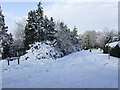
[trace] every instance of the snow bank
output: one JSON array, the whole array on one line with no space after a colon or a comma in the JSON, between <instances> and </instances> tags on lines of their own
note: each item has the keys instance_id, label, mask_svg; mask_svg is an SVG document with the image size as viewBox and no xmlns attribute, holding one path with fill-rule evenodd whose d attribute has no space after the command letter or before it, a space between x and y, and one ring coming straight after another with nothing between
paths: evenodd
<instances>
[{"instance_id":1,"label":"snow bank","mask_svg":"<svg viewBox=\"0 0 120 90\"><path fill-rule=\"evenodd\" d=\"M113 48L118 45L120 48L120 41L115 41L117 42L113 42L105 45L106 46L111 46L109 47Z\"/></svg>"},{"instance_id":2,"label":"snow bank","mask_svg":"<svg viewBox=\"0 0 120 90\"><path fill-rule=\"evenodd\" d=\"M2 64L0 59L0 90L2 90Z\"/></svg>"},{"instance_id":3,"label":"snow bank","mask_svg":"<svg viewBox=\"0 0 120 90\"><path fill-rule=\"evenodd\" d=\"M112 57L111 56L109 60L107 54L102 54L102 52L98 50L92 50L92 52L89 52L89 50L81 50L83 51L73 53L66 56L62 58L56 59L58 60L51 59L47 59L39 61L40 60L22 60L20 63L20 65L17 65L17 61L15 60L10 62L10 66L7 65L7 61L6 60L2 60L2 73L3 77L2 87L5 88L118 88L118 58Z\"/></svg>"},{"instance_id":4,"label":"snow bank","mask_svg":"<svg viewBox=\"0 0 120 90\"><path fill-rule=\"evenodd\" d=\"M45 59L54 58L58 58L62 56L63 54L64 53L57 51L59 50L55 50L57 49L52 46L50 41L46 41L48 42L36 42L35 44L31 44L30 47L30 49L25 52L27 52L23 57L22 55L20 59L25 60L34 60Z\"/></svg>"}]
</instances>

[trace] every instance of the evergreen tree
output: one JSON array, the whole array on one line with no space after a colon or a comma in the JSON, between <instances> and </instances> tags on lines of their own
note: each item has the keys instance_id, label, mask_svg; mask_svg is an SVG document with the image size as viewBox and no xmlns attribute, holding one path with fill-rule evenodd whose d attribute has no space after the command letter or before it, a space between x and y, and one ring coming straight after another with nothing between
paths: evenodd
<instances>
[{"instance_id":1,"label":"evergreen tree","mask_svg":"<svg viewBox=\"0 0 120 90\"><path fill-rule=\"evenodd\" d=\"M41 2L39 2L37 6L38 8L35 10L31 10L28 14L28 18L27 23L25 27L25 35L24 46L25 50L29 49L29 44L33 44L35 42L39 42L45 40L45 34L44 30L45 32L44 25L45 27L44 23L44 19L43 10Z\"/></svg>"},{"instance_id":2,"label":"evergreen tree","mask_svg":"<svg viewBox=\"0 0 120 90\"><path fill-rule=\"evenodd\" d=\"M0 52L2 55L1 54L3 60L4 59L10 57L11 57L11 52L10 47L11 49L13 38L12 40L12 36L11 38L12 34L8 34L7 31L8 31L8 27L6 26L5 25L4 15L2 14L1 5L0 8L0 45L1 43L0 48Z\"/></svg>"},{"instance_id":3,"label":"evergreen tree","mask_svg":"<svg viewBox=\"0 0 120 90\"><path fill-rule=\"evenodd\" d=\"M48 23L48 27L47 30L48 28L47 33L48 31L47 36L47 40L48 40L52 41L56 39L56 34L57 30L55 30L55 24L52 16L50 19L49 25Z\"/></svg>"},{"instance_id":4,"label":"evergreen tree","mask_svg":"<svg viewBox=\"0 0 120 90\"><path fill-rule=\"evenodd\" d=\"M45 38L46 41L48 38L47 36L48 32L50 21L46 15L45 14L44 23L44 30L45 28L44 33L46 37Z\"/></svg>"},{"instance_id":5,"label":"evergreen tree","mask_svg":"<svg viewBox=\"0 0 120 90\"><path fill-rule=\"evenodd\" d=\"M37 6L38 6L37 11L36 9L36 14L37 20L36 18L37 27L36 32L36 36L35 40L38 41L44 41L45 39L45 34L44 30L45 32L44 25L45 27L44 22L44 15L43 8L41 2L39 2Z\"/></svg>"},{"instance_id":6,"label":"evergreen tree","mask_svg":"<svg viewBox=\"0 0 120 90\"><path fill-rule=\"evenodd\" d=\"M10 33L8 36L9 46L9 52L8 50L9 54L9 57L13 57L15 53L15 49L14 46L15 48L13 37L14 36Z\"/></svg>"},{"instance_id":7,"label":"evergreen tree","mask_svg":"<svg viewBox=\"0 0 120 90\"><path fill-rule=\"evenodd\" d=\"M70 33L72 33L74 37L75 37L79 36L77 34L78 32L76 26L74 26L74 28L72 32Z\"/></svg>"},{"instance_id":8,"label":"evergreen tree","mask_svg":"<svg viewBox=\"0 0 120 90\"><path fill-rule=\"evenodd\" d=\"M77 39L78 37L77 33L78 33L77 29L74 25L74 28L72 32L71 30L71 37L72 39L71 40L74 45L79 43L79 40Z\"/></svg>"},{"instance_id":9,"label":"evergreen tree","mask_svg":"<svg viewBox=\"0 0 120 90\"><path fill-rule=\"evenodd\" d=\"M37 28L36 22L36 18L35 11L30 11L28 14L27 24L26 24L25 28L25 32L24 45L25 50L29 49L29 44L33 44L35 41L35 32Z\"/></svg>"},{"instance_id":10,"label":"evergreen tree","mask_svg":"<svg viewBox=\"0 0 120 90\"><path fill-rule=\"evenodd\" d=\"M24 44L25 50L29 49L29 44L33 44L35 42L39 42L48 40L53 41L56 39L56 35L55 37L57 31L55 29L55 24L53 19L51 16L50 21L47 17L46 15L44 18L44 14L41 2L39 2L37 6L38 6L36 10L30 11L28 14L28 18L27 23L25 29L25 37Z\"/></svg>"},{"instance_id":11,"label":"evergreen tree","mask_svg":"<svg viewBox=\"0 0 120 90\"><path fill-rule=\"evenodd\" d=\"M2 45L3 40L2 39L3 33L2 32L4 24L2 12L1 7L0 5L0 59L2 59L3 46Z\"/></svg>"}]
</instances>

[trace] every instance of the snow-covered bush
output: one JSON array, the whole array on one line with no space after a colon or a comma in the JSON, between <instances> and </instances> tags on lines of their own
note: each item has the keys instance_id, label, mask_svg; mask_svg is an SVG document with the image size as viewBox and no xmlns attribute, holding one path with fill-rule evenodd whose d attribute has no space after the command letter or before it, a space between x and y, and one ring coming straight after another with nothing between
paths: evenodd
<instances>
[{"instance_id":1,"label":"snow-covered bush","mask_svg":"<svg viewBox=\"0 0 120 90\"><path fill-rule=\"evenodd\" d=\"M55 41L57 41L57 45L54 47L59 48L60 51L64 53L64 55L67 55L74 52L79 51L81 50L81 46L79 42L78 43L77 34L77 30L75 26L74 28L71 32L67 25L64 24L64 22L58 22L56 23L57 37L56 35L57 40Z\"/></svg>"},{"instance_id":2,"label":"snow-covered bush","mask_svg":"<svg viewBox=\"0 0 120 90\"><path fill-rule=\"evenodd\" d=\"M27 53L23 56L21 56L22 59L27 60L35 60L44 59L55 58L53 59L59 58L63 56L63 53L59 51L50 44L53 42L47 41L45 42L37 42L34 44L32 44L30 45L30 49L25 52Z\"/></svg>"}]
</instances>

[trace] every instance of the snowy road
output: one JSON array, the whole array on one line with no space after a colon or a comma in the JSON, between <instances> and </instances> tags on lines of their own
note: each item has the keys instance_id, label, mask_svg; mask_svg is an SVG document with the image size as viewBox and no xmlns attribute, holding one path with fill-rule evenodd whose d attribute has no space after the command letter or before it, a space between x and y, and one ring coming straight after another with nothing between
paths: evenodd
<instances>
[{"instance_id":1,"label":"snowy road","mask_svg":"<svg viewBox=\"0 0 120 90\"><path fill-rule=\"evenodd\" d=\"M118 86L118 59L114 57L110 57L112 58L109 61L108 56L97 50L93 50L92 52L86 51L82 51L74 53L59 59L55 60L51 59L47 60L28 60L30 61L22 60L20 66L19 64L18 66L16 61L12 61L10 62L10 66L7 66L7 62L5 61L1 61L0 63L2 63L2 84L3 88L117 88Z\"/></svg>"}]
</instances>

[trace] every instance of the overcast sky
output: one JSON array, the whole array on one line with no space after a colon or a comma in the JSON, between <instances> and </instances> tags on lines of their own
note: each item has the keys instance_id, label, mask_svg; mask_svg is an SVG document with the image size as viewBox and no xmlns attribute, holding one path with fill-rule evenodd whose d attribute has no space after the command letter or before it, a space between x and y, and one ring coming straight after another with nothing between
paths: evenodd
<instances>
[{"instance_id":1,"label":"overcast sky","mask_svg":"<svg viewBox=\"0 0 120 90\"><path fill-rule=\"evenodd\" d=\"M107 27L111 29L117 29L118 25L118 2L103 2L105 1L99 2L70 2L67 0L68 1L60 2L42 2L44 10L44 13L49 17L53 16L55 20L64 21L72 30L75 25L78 29L79 33L83 33L86 30L94 30L99 31L104 29L104 27ZM15 21L17 21L22 17L26 17L28 13L31 9L33 10L37 8L37 3L39 2L2 2L2 9L5 16L6 24L9 28L9 32L13 32L15 27L14 25Z\"/></svg>"}]
</instances>

